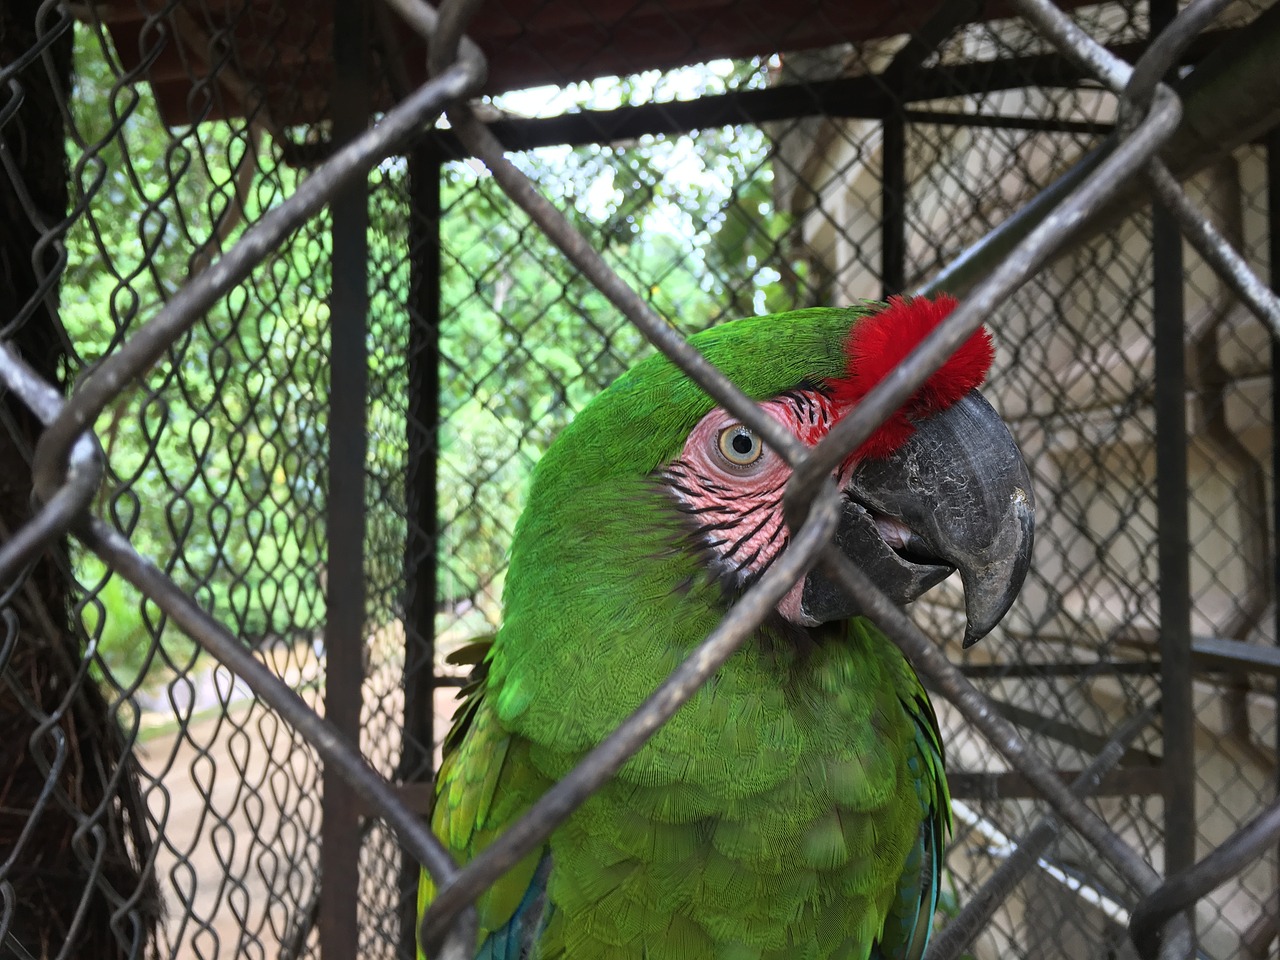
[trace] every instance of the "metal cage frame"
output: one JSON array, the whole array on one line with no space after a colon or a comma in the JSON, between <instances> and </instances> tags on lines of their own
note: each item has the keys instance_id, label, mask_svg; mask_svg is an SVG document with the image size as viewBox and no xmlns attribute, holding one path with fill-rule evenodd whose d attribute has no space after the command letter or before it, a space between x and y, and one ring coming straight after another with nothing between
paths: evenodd
<instances>
[{"instance_id":1,"label":"metal cage frame","mask_svg":"<svg viewBox=\"0 0 1280 960\"><path fill-rule=\"evenodd\" d=\"M1159 153L1178 127L1183 101L1164 80L1182 52L1228 4L1223 0L1152 4L1160 29L1133 66L1098 45L1048 0L1011 0L1012 7L1060 52L1063 64L1120 97L1119 121L1109 143L1068 179L927 287L964 293L962 305L816 448L806 450L697 353L637 295L504 154L505 149L592 140L591 123L482 122L467 102L486 77L485 57L464 32L481 4L475 0L445 0L438 12L422 0L386 0L428 45L430 76L366 130L371 95L364 74L368 27L360 4L337 4L334 56L341 94L334 103L333 152L291 195L250 227L232 249L196 276L64 395L0 339L0 381L45 424L34 457L35 517L0 546L0 584L11 583L50 544L69 533L130 582L312 744L323 760L325 817L320 868L326 878L317 912L325 954L356 956L353 867L360 853L359 818L371 814L392 827L406 855L405 877L426 866L440 891L421 923L422 940L450 960L472 957L476 931L472 902L492 881L539 844L707 680L805 571L820 564L868 609L924 676L1053 808L931 947L931 960L955 957L1063 825L1071 827L1142 895L1129 930L1143 957L1184 958L1193 953L1187 906L1280 840L1280 801L1199 862L1194 862L1193 824L1176 785L1190 760L1190 675L1193 650L1188 606L1181 293L1181 237L1187 238L1276 337L1280 335L1280 303L1189 199ZM480 159L503 189L628 320L718 402L759 433L796 471L785 500L795 537L783 557L729 611L719 626L638 710L486 851L464 867L452 862L421 818L422 792L394 784L371 768L359 751L360 685L330 683L324 718L250 653L246 646L91 508L105 472L102 447L90 428L97 416L285 238L327 204L333 216L332 389L326 649L332 677L359 676L362 643L366 354L366 174L382 159L401 150L410 158L416 244L438 248L440 166L459 154ZM822 478L910 395L998 304L1069 243L1080 225L1136 189L1157 197L1155 269L1161 591L1162 706L1166 752L1167 876L1163 877L1084 801L1155 712L1150 709L1124 725L1076 781L1067 785L959 669L855 567L829 547L839 496ZM727 114L759 121L797 115L798 105L747 93L717 102L620 111L610 128L639 133L697 129ZM436 385L439 266L426 259L417 278L410 360L418 423L432 423ZM430 550L436 485L430 440L424 437L410 452L411 555ZM886 178L885 275L888 290L902 287L901 209L894 213L892 178ZM429 622L435 591L430 563L411 564L408 618ZM407 691L406 724L420 743L432 742L430 684ZM24 96L15 64L0 70L0 128L8 122ZM42 57L71 20L66 9L48 3ZM1280 140L1272 133L1268 151L1273 225L1280 185ZM909 113L883 106L867 115L898 131ZM909 46L895 67L903 71L929 51ZM0 150L0 168L20 183L12 157ZM6 866L0 863L0 900L8 905ZM420 136L444 113L450 128ZM43 212L29 205L31 223L44 225Z\"/></svg>"}]
</instances>

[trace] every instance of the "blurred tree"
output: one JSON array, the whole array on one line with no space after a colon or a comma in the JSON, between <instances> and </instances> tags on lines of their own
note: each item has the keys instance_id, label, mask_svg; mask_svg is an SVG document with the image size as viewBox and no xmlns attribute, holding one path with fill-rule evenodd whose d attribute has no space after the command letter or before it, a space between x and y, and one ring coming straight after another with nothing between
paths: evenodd
<instances>
[{"instance_id":1,"label":"blurred tree","mask_svg":"<svg viewBox=\"0 0 1280 960\"><path fill-rule=\"evenodd\" d=\"M177 343L137 390L122 397L97 426L113 470L100 509L210 611L252 642L315 632L322 621L327 385L328 224L323 217L303 228ZM493 619L506 554L530 468L573 413L649 347L507 199L482 169L460 162L446 165L443 186L439 599L447 606L482 607ZM300 172L284 163L284 152L242 120L212 121L172 131L163 126L145 89L127 83L103 38L85 31L79 44L73 118L85 212L67 236L70 255L64 316L82 365L99 359L296 185ZM773 207L768 141L754 128L722 128L683 137L646 137L628 144L538 150L515 158L660 313L688 332L727 316L784 309L802 303L804 286L775 270L790 221ZM370 586L377 611L394 610L404 518L408 248L406 163L392 158L377 169L371 194L369 485ZM179 673L190 668L197 651L177 636L155 644L163 619L127 586L109 587L107 571L86 556L76 563L88 594L82 618L122 687L157 662ZM571 91L587 107L617 106L656 95L693 95L766 82L764 63L724 63L681 73L597 81ZM538 99L514 94L518 106Z\"/></svg>"}]
</instances>

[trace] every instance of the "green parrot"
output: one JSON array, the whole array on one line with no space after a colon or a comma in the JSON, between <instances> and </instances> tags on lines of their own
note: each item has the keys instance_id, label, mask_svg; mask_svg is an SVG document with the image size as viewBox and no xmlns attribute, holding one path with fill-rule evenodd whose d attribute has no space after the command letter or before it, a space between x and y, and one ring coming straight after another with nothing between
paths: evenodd
<instances>
[{"instance_id":1,"label":"green parrot","mask_svg":"<svg viewBox=\"0 0 1280 960\"><path fill-rule=\"evenodd\" d=\"M940 734L928 696L904 655L836 584L816 570L796 584L749 639L607 784L478 900L479 959L507 960L919 958L929 939L951 813ZM474 857L634 710L712 629L735 599L767 570L789 541L781 500L791 470L752 430L715 404L665 357L654 356L635 365L581 411L540 460L512 544L501 628L481 656L445 744L432 818L434 833L460 862ZM957 570L965 587L966 644L988 632L1010 607L1029 566L1034 510L1028 472L1005 425L976 391L993 359L990 337L981 329L834 473L845 500L835 541L895 602L906 603ZM814 445L954 307L955 300L915 298L844 308L818 308L732 321L689 338L692 345L805 444ZM420 915L435 893L425 872L418 895Z\"/></svg>"}]
</instances>

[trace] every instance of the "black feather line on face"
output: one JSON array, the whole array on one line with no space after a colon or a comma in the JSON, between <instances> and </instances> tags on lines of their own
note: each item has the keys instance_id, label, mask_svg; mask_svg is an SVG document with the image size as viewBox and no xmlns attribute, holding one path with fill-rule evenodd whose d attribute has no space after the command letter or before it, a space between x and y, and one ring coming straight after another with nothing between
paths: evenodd
<instances>
[{"instance_id":1,"label":"black feather line on face","mask_svg":"<svg viewBox=\"0 0 1280 960\"><path fill-rule=\"evenodd\" d=\"M748 522L756 513L764 511L765 515L760 524L753 533L747 536L754 535L769 518L770 514L777 508L777 504L770 502L762 502L741 513L734 513L730 504L719 504L706 508L701 508L701 512L709 512L713 509L719 513L728 515L725 519L710 523L699 523L694 526L694 532L709 534L714 531L719 531ZM737 541L727 555L731 555L737 549L741 541ZM693 516L696 511L683 511L688 515ZM727 541L718 541L722 544Z\"/></svg>"},{"instance_id":2,"label":"black feather line on face","mask_svg":"<svg viewBox=\"0 0 1280 960\"><path fill-rule=\"evenodd\" d=\"M780 398L785 400L794 412L797 421L813 424L815 420L815 406L809 396L805 394L790 394Z\"/></svg>"},{"instance_id":3,"label":"black feather line on face","mask_svg":"<svg viewBox=\"0 0 1280 960\"><path fill-rule=\"evenodd\" d=\"M761 544L750 556L746 558L735 567L733 572L740 582L745 579L747 574L751 572L751 566L756 560L764 548L765 544ZM771 553L767 559L771 563L775 556Z\"/></svg>"},{"instance_id":4,"label":"black feather line on face","mask_svg":"<svg viewBox=\"0 0 1280 960\"><path fill-rule=\"evenodd\" d=\"M773 517L769 511L765 514L753 528L739 537L724 554L725 559L731 558L753 537L760 533ZM738 564L740 569L749 565L763 548L766 544L761 544L752 555ZM740 518L748 516L744 514Z\"/></svg>"},{"instance_id":5,"label":"black feather line on face","mask_svg":"<svg viewBox=\"0 0 1280 960\"><path fill-rule=\"evenodd\" d=\"M760 578L781 553L790 538L784 535L776 549L769 550L770 542L761 543L749 556L741 558L735 556L750 539L760 533L773 521L782 529L781 510L781 494L785 487L785 481L764 492L765 497L742 512L734 512L734 503L720 503L694 508L683 500L714 488L707 478L694 472L688 463L678 461L655 477L682 514L689 519L683 547L694 551L707 571L709 581L720 586L728 603ZM733 539L716 535L752 521L757 515L759 519L750 530ZM758 560L759 569L750 569Z\"/></svg>"}]
</instances>

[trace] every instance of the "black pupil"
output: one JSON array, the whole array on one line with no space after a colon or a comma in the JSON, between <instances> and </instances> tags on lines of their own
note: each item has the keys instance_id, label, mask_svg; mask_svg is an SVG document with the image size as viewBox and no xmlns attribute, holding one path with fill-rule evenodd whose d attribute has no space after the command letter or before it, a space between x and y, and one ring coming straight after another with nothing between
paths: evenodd
<instances>
[{"instance_id":1,"label":"black pupil","mask_svg":"<svg viewBox=\"0 0 1280 960\"><path fill-rule=\"evenodd\" d=\"M743 432L739 432L732 437L731 444L733 449L737 454L745 456L753 451L754 447L754 443L753 439L750 435Z\"/></svg>"}]
</instances>

